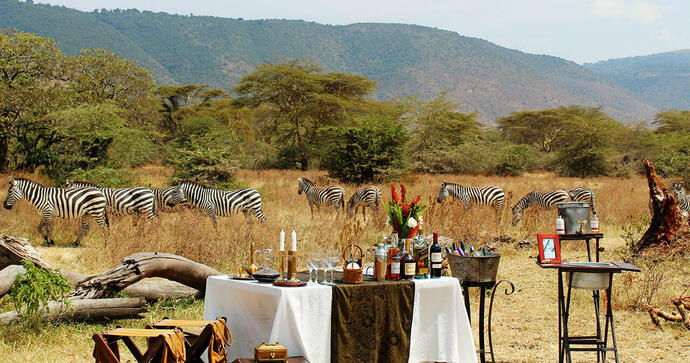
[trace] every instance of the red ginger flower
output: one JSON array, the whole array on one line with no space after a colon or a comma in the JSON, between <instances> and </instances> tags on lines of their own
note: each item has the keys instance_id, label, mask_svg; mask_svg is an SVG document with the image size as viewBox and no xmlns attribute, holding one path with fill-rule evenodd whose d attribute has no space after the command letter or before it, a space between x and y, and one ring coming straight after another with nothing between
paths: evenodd
<instances>
[{"instance_id":1,"label":"red ginger flower","mask_svg":"<svg viewBox=\"0 0 690 363\"><path fill-rule=\"evenodd\" d=\"M397 193L395 189L395 185L392 181L391 183L391 187L392 199L398 204L400 203L398 197Z\"/></svg>"},{"instance_id":2,"label":"red ginger flower","mask_svg":"<svg viewBox=\"0 0 690 363\"><path fill-rule=\"evenodd\" d=\"M404 184L400 184L401 190L401 202L404 204L406 201L406 188Z\"/></svg>"}]
</instances>

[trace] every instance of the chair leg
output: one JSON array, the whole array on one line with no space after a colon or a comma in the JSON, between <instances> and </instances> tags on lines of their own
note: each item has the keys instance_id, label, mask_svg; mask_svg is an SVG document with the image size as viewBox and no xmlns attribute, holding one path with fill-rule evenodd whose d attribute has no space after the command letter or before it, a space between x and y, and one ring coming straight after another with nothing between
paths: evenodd
<instances>
[{"instance_id":1,"label":"chair leg","mask_svg":"<svg viewBox=\"0 0 690 363\"><path fill-rule=\"evenodd\" d=\"M94 334L92 337L95 343L93 355L98 360L103 363L118 363L120 362L118 346L116 341L108 342L106 340L101 334Z\"/></svg>"}]
</instances>

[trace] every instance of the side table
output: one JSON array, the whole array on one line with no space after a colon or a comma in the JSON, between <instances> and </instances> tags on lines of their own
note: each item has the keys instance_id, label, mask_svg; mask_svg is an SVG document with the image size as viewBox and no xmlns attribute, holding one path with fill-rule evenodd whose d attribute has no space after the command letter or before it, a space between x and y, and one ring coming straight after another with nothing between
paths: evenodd
<instances>
[{"instance_id":1,"label":"side table","mask_svg":"<svg viewBox=\"0 0 690 363\"><path fill-rule=\"evenodd\" d=\"M595 261L599 263L599 254L600 240L604 237L602 233L591 233L587 234L559 234L559 241L566 241L583 240L586 242L588 261L592 262L592 258L590 246L590 240L595 239Z\"/></svg>"}]
</instances>

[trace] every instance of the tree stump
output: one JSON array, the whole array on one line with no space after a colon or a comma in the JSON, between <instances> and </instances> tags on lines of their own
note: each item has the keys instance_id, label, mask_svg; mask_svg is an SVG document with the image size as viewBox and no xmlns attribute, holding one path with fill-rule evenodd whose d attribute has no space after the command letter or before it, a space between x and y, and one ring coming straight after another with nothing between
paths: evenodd
<instances>
[{"instance_id":1,"label":"tree stump","mask_svg":"<svg viewBox=\"0 0 690 363\"><path fill-rule=\"evenodd\" d=\"M20 237L10 236L2 236L0 239L0 270L1 270L10 265L21 265L21 261L25 259L31 261L37 266L44 269L49 270L53 269L50 265L42 259L39 251L30 244L28 239Z\"/></svg>"},{"instance_id":2,"label":"tree stump","mask_svg":"<svg viewBox=\"0 0 690 363\"><path fill-rule=\"evenodd\" d=\"M640 252L654 245L662 245L671 246L681 240L685 240L690 239L690 221L687 213L678 208L678 201L676 197L672 192L668 193L661 177L655 172L653 164L646 159L643 159L649 188L652 214L652 219L649 227L642 237L633 247L633 252Z\"/></svg>"}]
</instances>

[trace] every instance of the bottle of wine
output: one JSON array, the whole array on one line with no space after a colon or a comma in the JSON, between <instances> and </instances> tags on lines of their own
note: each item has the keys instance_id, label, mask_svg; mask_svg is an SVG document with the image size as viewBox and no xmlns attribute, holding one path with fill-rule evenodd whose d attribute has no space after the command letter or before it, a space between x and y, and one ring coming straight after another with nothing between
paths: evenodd
<instances>
[{"instance_id":1,"label":"bottle of wine","mask_svg":"<svg viewBox=\"0 0 690 363\"><path fill-rule=\"evenodd\" d=\"M452 254L455 255L460 255L459 250L458 252L458 247L456 243L456 242L453 241L452 246Z\"/></svg>"},{"instance_id":2,"label":"bottle of wine","mask_svg":"<svg viewBox=\"0 0 690 363\"><path fill-rule=\"evenodd\" d=\"M390 266L390 270L389 279L390 280L396 281L401 279L401 257L400 253L397 252L392 255L392 261L389 266Z\"/></svg>"},{"instance_id":3,"label":"bottle of wine","mask_svg":"<svg viewBox=\"0 0 690 363\"><path fill-rule=\"evenodd\" d=\"M442 252L441 247L438 243L438 233L435 232L433 235L433 242L430 248L431 262L431 269L430 278L440 278L442 271Z\"/></svg>"},{"instance_id":4,"label":"bottle of wine","mask_svg":"<svg viewBox=\"0 0 690 363\"><path fill-rule=\"evenodd\" d=\"M464 255L467 255L468 250L466 245L464 241L461 241L461 247L463 251Z\"/></svg>"},{"instance_id":5,"label":"bottle of wine","mask_svg":"<svg viewBox=\"0 0 690 363\"><path fill-rule=\"evenodd\" d=\"M414 256L417 262L415 278L420 279L428 278L429 272L429 245L423 236L416 241L414 250L415 254Z\"/></svg>"},{"instance_id":6,"label":"bottle of wine","mask_svg":"<svg viewBox=\"0 0 690 363\"><path fill-rule=\"evenodd\" d=\"M409 280L414 279L415 274L416 270L416 262L410 248L410 243L411 239L405 239L405 249L402 256L400 261L402 270L401 271L401 278Z\"/></svg>"}]
</instances>

